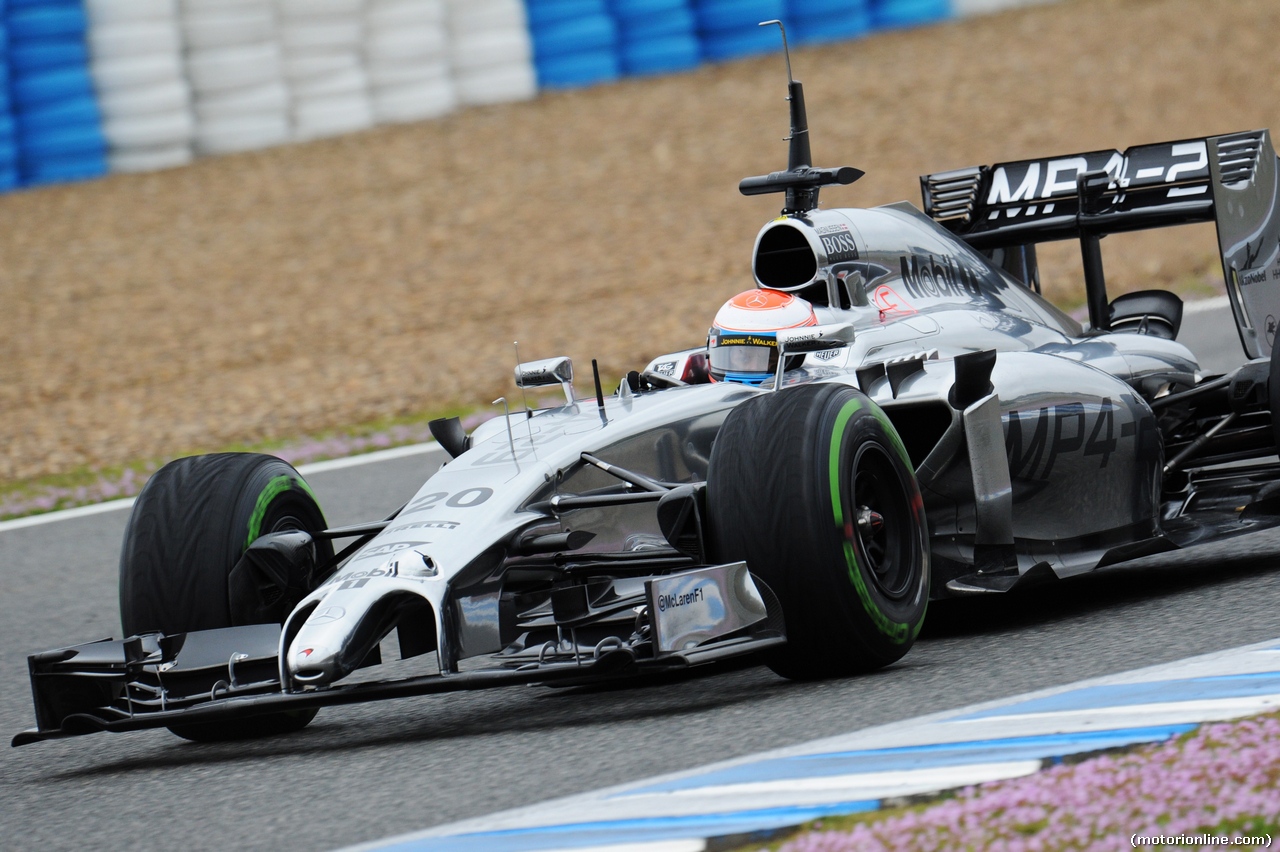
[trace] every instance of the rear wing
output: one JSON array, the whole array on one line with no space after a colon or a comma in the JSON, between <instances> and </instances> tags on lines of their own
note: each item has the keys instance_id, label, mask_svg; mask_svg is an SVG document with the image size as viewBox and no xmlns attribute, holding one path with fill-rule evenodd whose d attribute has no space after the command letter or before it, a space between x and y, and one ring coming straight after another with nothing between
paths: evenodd
<instances>
[{"instance_id":1,"label":"rear wing","mask_svg":"<svg viewBox=\"0 0 1280 852\"><path fill-rule=\"evenodd\" d=\"M920 177L926 214L979 250L1011 249L1054 240L1081 240L1091 325L1102 330L1110 325L1098 240L1106 234L1209 221L1215 221L1224 273L1243 347L1251 359L1270 355L1280 314L1280 220L1277 157L1267 129L1225 135L1093 152L962 169Z\"/></svg>"}]
</instances>

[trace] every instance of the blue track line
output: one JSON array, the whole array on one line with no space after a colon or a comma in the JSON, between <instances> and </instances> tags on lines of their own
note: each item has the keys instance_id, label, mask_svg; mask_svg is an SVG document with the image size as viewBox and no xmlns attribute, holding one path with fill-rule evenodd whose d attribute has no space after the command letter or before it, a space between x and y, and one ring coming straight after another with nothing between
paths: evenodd
<instances>
[{"instance_id":1,"label":"blue track line","mask_svg":"<svg viewBox=\"0 0 1280 852\"><path fill-rule=\"evenodd\" d=\"M1069 755L1141 743L1161 741L1194 729L1194 724L1171 725L1129 728L1079 733L1030 736L797 756L760 761L700 775L628 790L610 797L616 800L638 794L700 789L710 786L903 770L913 770L1034 759L1054 759Z\"/></svg>"},{"instance_id":2,"label":"blue track line","mask_svg":"<svg viewBox=\"0 0 1280 852\"><path fill-rule=\"evenodd\" d=\"M1187 701L1225 699L1280 694L1280 672L1263 672L1258 673L1127 684L1115 684L1087 687L1060 694L1003 706L953 718L958 721L1039 713L1069 711L1147 704L1168 704Z\"/></svg>"},{"instance_id":3,"label":"blue track line","mask_svg":"<svg viewBox=\"0 0 1280 852\"><path fill-rule=\"evenodd\" d=\"M410 840L378 847L385 852L515 852L586 847L624 842L633 843L742 834L792 826L818 818L876 810L880 805L880 800L858 800L811 806L793 806L722 813L671 817L659 817L566 824Z\"/></svg>"}]
</instances>

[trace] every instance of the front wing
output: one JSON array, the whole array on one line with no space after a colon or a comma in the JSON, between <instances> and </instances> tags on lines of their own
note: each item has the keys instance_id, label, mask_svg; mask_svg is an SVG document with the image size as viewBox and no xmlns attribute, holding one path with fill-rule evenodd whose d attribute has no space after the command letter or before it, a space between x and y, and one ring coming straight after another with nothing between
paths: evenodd
<instances>
[{"instance_id":1,"label":"front wing","mask_svg":"<svg viewBox=\"0 0 1280 852\"><path fill-rule=\"evenodd\" d=\"M676 637L675 648L656 628L651 639L630 645L621 642L595 649L574 649L571 654L531 660L526 656L504 661L502 653L489 658L488 668L288 691L281 685L289 681L281 663L281 627L272 623L168 635L153 633L117 640L107 639L33 655L28 658L38 726L14 736L12 746L103 731L122 732L149 728L197 725L289 711L502 686L541 684L564 686L675 671L724 659L757 653L786 643L778 600L764 584L752 578L763 607L753 616L733 618L732 603L718 625L690 625L674 618L666 622L668 635ZM742 562L674 575L654 581L662 583L746 569ZM693 637L681 644L679 636Z\"/></svg>"}]
</instances>

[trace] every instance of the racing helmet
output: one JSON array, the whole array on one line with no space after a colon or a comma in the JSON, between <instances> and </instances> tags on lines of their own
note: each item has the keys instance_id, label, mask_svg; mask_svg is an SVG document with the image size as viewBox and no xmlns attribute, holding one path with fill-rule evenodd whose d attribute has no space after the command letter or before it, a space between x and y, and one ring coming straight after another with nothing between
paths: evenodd
<instances>
[{"instance_id":1,"label":"racing helmet","mask_svg":"<svg viewBox=\"0 0 1280 852\"><path fill-rule=\"evenodd\" d=\"M708 352L712 380L758 385L772 379L776 374L778 363L777 332L781 330L817 325L817 319L810 303L789 293L766 289L754 289L738 294L726 302L717 313L709 333ZM803 355L790 357L784 368L795 369L803 359Z\"/></svg>"}]
</instances>

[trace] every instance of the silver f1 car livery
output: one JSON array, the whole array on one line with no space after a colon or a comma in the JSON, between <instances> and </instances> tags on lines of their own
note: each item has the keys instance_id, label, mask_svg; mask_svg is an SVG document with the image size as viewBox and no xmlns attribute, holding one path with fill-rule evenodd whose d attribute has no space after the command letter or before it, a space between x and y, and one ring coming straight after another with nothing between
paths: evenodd
<instances>
[{"instance_id":1,"label":"silver f1 car livery","mask_svg":"<svg viewBox=\"0 0 1280 852\"><path fill-rule=\"evenodd\" d=\"M76 645L29 657L38 727L14 737L14 745L79 734L163 727L195 740L287 732L306 725L321 706L513 684L575 684L678 669L753 654L794 679L841 675L887 666L910 650L931 598L998 593L1280 523L1280 466L1275 462L1280 406L1278 160L1265 130L964 169L923 177L924 212L905 202L872 209L819 209L819 190L861 177L855 168L813 168L801 85L789 79L792 132L788 170L742 181L743 194L785 193L783 213L760 230L753 250L754 289L725 305L704 345L657 358L606 395L596 372L593 395L579 401L567 357L522 364L515 373L519 387L564 386L564 405L502 416L465 435L456 418L432 424L450 459L392 518L332 529L300 475L269 455L226 454L180 459L157 471L137 500L124 541L119 574L125 639ZM1177 338L1183 305L1172 293L1150 291L1107 298L1098 240L1111 232L1215 221L1231 303L1249 362L1229 375L1207 377ZM1080 242L1089 313L1087 330L1040 297L1035 246L1067 238ZM422 665L408 677L370 677L393 630L400 655Z\"/></svg>"}]
</instances>

